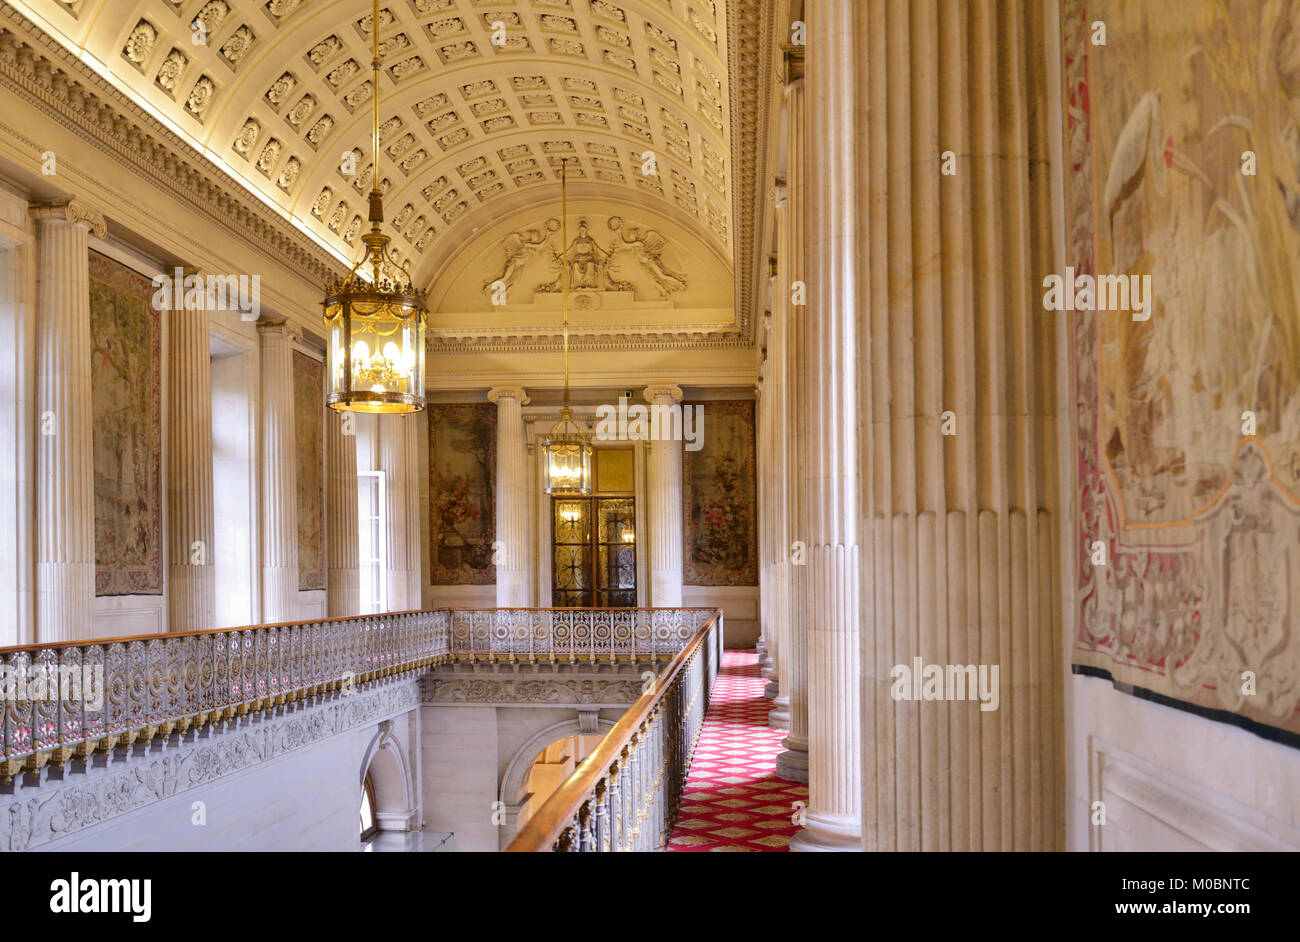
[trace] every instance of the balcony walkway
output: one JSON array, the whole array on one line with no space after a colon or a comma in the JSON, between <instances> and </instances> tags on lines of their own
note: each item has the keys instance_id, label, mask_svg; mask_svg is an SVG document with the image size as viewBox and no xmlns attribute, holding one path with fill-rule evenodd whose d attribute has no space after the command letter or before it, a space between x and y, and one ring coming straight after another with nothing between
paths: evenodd
<instances>
[{"instance_id":1,"label":"balcony walkway","mask_svg":"<svg viewBox=\"0 0 1300 942\"><path fill-rule=\"evenodd\" d=\"M808 786L776 777L775 762L785 733L766 725L771 702L763 696L765 682L760 676L755 650L725 650L712 699L695 751L678 818L666 850L678 852L714 851L723 852L785 852L798 827L792 823L794 801L808 802Z\"/></svg>"}]
</instances>

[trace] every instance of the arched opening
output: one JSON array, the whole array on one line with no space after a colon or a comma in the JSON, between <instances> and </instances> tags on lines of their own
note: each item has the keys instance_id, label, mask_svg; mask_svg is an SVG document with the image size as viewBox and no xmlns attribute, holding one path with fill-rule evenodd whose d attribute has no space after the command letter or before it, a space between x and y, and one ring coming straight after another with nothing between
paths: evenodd
<instances>
[{"instance_id":1,"label":"arched opening","mask_svg":"<svg viewBox=\"0 0 1300 942\"><path fill-rule=\"evenodd\" d=\"M524 800L520 807L517 819L517 827L522 827L595 748L602 738L601 734L577 734L555 740L541 751L528 769L523 788Z\"/></svg>"},{"instance_id":2,"label":"arched opening","mask_svg":"<svg viewBox=\"0 0 1300 942\"><path fill-rule=\"evenodd\" d=\"M375 801L373 779L368 772L363 783L362 798L360 808L360 841L365 842L375 836L379 831L375 810Z\"/></svg>"}]
</instances>

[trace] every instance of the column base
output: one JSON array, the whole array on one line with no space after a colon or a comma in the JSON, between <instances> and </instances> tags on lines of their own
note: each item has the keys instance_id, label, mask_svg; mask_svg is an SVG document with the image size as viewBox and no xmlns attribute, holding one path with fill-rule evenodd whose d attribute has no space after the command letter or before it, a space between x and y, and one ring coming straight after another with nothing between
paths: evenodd
<instances>
[{"instance_id":1,"label":"column base","mask_svg":"<svg viewBox=\"0 0 1300 942\"><path fill-rule=\"evenodd\" d=\"M805 819L805 827L792 838L789 848L790 852L862 852L861 825L858 819L846 815L809 812Z\"/></svg>"},{"instance_id":2,"label":"column base","mask_svg":"<svg viewBox=\"0 0 1300 942\"><path fill-rule=\"evenodd\" d=\"M789 698L784 696L775 696L773 700L773 707L768 715L768 724L771 728L785 730L789 730L790 714Z\"/></svg>"},{"instance_id":3,"label":"column base","mask_svg":"<svg viewBox=\"0 0 1300 942\"><path fill-rule=\"evenodd\" d=\"M763 696L769 699L776 699L779 695L779 682L775 679L770 679L764 689Z\"/></svg>"},{"instance_id":4,"label":"column base","mask_svg":"<svg viewBox=\"0 0 1300 942\"><path fill-rule=\"evenodd\" d=\"M777 756L775 772L778 777L791 781L805 783L809 782L809 757L807 749L791 745L789 736L781 743L786 747L785 751Z\"/></svg>"}]
</instances>

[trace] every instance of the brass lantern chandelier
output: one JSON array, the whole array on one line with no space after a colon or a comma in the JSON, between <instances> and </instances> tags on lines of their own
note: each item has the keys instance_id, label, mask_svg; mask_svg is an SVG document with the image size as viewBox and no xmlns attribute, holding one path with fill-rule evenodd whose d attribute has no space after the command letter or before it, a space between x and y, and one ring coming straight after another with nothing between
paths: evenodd
<instances>
[{"instance_id":1,"label":"brass lantern chandelier","mask_svg":"<svg viewBox=\"0 0 1300 942\"><path fill-rule=\"evenodd\" d=\"M324 322L328 332L329 406L338 411L406 414L424 409L424 333L427 311L425 291L415 287L409 273L388 250L390 239L380 230L384 221L379 166L379 125L380 77L378 0L374 0L371 27L373 46L372 190L369 195L370 231L362 236L365 250L346 277L327 286L323 303Z\"/></svg>"},{"instance_id":2,"label":"brass lantern chandelier","mask_svg":"<svg viewBox=\"0 0 1300 942\"><path fill-rule=\"evenodd\" d=\"M562 281L564 401L560 420L541 441L547 495L589 495L592 491L591 467L593 450L589 435L572 417L569 388L568 307L569 272L567 257L567 157L561 160L562 196Z\"/></svg>"}]
</instances>

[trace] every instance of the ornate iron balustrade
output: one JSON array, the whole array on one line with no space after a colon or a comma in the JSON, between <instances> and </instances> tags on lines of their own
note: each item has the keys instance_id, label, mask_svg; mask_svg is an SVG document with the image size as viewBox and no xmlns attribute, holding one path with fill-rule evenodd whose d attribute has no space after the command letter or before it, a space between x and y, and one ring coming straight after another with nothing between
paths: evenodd
<instances>
[{"instance_id":1,"label":"ornate iron balustrade","mask_svg":"<svg viewBox=\"0 0 1300 942\"><path fill-rule=\"evenodd\" d=\"M567 659L670 655L681 648L714 610L698 609L576 610L517 609L437 609L169 634L0 648L0 782L8 784L15 774L131 745L330 695L339 695L365 683L417 672L454 659Z\"/></svg>"},{"instance_id":2,"label":"ornate iron balustrade","mask_svg":"<svg viewBox=\"0 0 1300 942\"><path fill-rule=\"evenodd\" d=\"M694 746L700 732L721 660L723 637L723 614L716 610L655 681L655 685L638 700L554 794L532 816L506 850L513 852L554 851L573 852L660 851L666 844L680 804Z\"/></svg>"}]
</instances>

